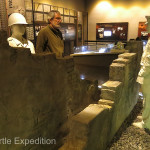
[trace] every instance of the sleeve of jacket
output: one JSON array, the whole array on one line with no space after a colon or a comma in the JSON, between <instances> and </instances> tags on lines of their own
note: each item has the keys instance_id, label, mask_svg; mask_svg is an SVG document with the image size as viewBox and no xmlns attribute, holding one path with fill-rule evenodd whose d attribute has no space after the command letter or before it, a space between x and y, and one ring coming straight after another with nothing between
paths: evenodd
<instances>
[{"instance_id":1,"label":"sleeve of jacket","mask_svg":"<svg viewBox=\"0 0 150 150\"><path fill-rule=\"evenodd\" d=\"M42 53L44 51L46 40L46 35L44 31L45 30L41 30L38 35L36 45L36 53Z\"/></svg>"}]
</instances>

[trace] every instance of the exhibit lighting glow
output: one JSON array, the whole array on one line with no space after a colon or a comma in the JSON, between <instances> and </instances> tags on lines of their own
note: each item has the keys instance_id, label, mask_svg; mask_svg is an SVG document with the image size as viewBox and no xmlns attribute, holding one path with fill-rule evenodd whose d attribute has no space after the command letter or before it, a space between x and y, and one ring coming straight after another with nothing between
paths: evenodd
<instances>
[{"instance_id":1,"label":"exhibit lighting glow","mask_svg":"<svg viewBox=\"0 0 150 150\"><path fill-rule=\"evenodd\" d=\"M87 50L85 46L82 46L82 52L86 51Z\"/></svg>"},{"instance_id":2,"label":"exhibit lighting glow","mask_svg":"<svg viewBox=\"0 0 150 150\"><path fill-rule=\"evenodd\" d=\"M98 85L98 88L101 89L103 87L100 85Z\"/></svg>"},{"instance_id":3,"label":"exhibit lighting glow","mask_svg":"<svg viewBox=\"0 0 150 150\"><path fill-rule=\"evenodd\" d=\"M143 93L141 92L139 92L139 95L142 100L143 98Z\"/></svg>"},{"instance_id":4,"label":"exhibit lighting glow","mask_svg":"<svg viewBox=\"0 0 150 150\"><path fill-rule=\"evenodd\" d=\"M99 51L99 53L103 53L106 52L106 48L100 48Z\"/></svg>"},{"instance_id":5,"label":"exhibit lighting glow","mask_svg":"<svg viewBox=\"0 0 150 150\"><path fill-rule=\"evenodd\" d=\"M143 41L143 45L146 46L147 42L145 41Z\"/></svg>"},{"instance_id":6,"label":"exhibit lighting glow","mask_svg":"<svg viewBox=\"0 0 150 150\"><path fill-rule=\"evenodd\" d=\"M139 92L139 96L143 96L142 92Z\"/></svg>"},{"instance_id":7,"label":"exhibit lighting glow","mask_svg":"<svg viewBox=\"0 0 150 150\"><path fill-rule=\"evenodd\" d=\"M80 75L80 79L83 80L85 79L85 76L84 75Z\"/></svg>"},{"instance_id":8,"label":"exhibit lighting glow","mask_svg":"<svg viewBox=\"0 0 150 150\"><path fill-rule=\"evenodd\" d=\"M108 44L108 48L113 48L114 46L114 44Z\"/></svg>"},{"instance_id":9,"label":"exhibit lighting glow","mask_svg":"<svg viewBox=\"0 0 150 150\"><path fill-rule=\"evenodd\" d=\"M104 1L102 2L101 2L97 5L102 9L108 9L112 8L111 4L109 2Z\"/></svg>"}]
</instances>

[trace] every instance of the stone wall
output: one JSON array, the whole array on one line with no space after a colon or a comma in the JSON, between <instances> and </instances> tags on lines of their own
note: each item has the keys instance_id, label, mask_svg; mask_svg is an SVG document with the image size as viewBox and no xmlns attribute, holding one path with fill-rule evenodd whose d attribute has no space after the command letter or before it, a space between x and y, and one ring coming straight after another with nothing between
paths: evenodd
<instances>
[{"instance_id":1,"label":"stone wall","mask_svg":"<svg viewBox=\"0 0 150 150\"><path fill-rule=\"evenodd\" d=\"M83 80L85 81L80 80L78 73L74 68L73 58L69 57L68 58L56 59L55 55L52 54L34 55L31 54L29 49L24 49L22 48L18 49L10 48L6 42L0 42L0 83L1 87L0 92L0 138L4 138L11 139L13 143L14 137L19 137L22 139L37 139L38 137L42 137L48 139L56 139L56 144L47 145L47 144L32 144L25 146L22 144L5 144L0 143L0 149L5 150L13 150L11 149L20 150L22 149L27 150L47 150L56 150L62 145L64 141L64 137L68 134L69 130L68 125L68 118L82 110L91 103L95 103L99 98L99 92L96 81L92 81L94 82Z\"/></svg>"},{"instance_id":2,"label":"stone wall","mask_svg":"<svg viewBox=\"0 0 150 150\"><path fill-rule=\"evenodd\" d=\"M143 48L142 47L142 42L130 42L128 48L129 51L134 50L134 53L125 53L119 55L118 59L114 60L110 66L109 77L108 81L102 85L101 94L101 98L97 104L92 104L85 108L84 110L73 117L71 123L70 132L66 139L66 143L59 150L67 150L65 149L74 150L105 150L107 145L112 139L115 134L120 127L123 122L127 117L137 102L138 97L139 85L136 81L137 75L139 68L140 60Z\"/></svg>"}]
</instances>

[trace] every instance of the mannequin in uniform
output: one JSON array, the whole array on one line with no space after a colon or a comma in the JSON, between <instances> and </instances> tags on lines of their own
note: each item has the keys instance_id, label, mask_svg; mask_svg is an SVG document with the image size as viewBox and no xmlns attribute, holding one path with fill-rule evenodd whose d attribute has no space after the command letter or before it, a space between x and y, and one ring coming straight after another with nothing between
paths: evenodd
<instances>
[{"instance_id":1,"label":"mannequin in uniform","mask_svg":"<svg viewBox=\"0 0 150 150\"><path fill-rule=\"evenodd\" d=\"M141 63L141 67L140 71L138 75L137 82L139 82L141 85L144 98L144 104L143 102L144 106L142 116L142 120L143 121L132 124L135 125L137 127L146 129L146 131L150 132L150 91L149 93L150 89L150 38L149 38L145 49L142 56ZM150 25L150 22L148 22L148 26ZM148 27L148 32L150 33L150 31Z\"/></svg>"},{"instance_id":2,"label":"mannequin in uniform","mask_svg":"<svg viewBox=\"0 0 150 150\"><path fill-rule=\"evenodd\" d=\"M12 34L11 37L10 36L7 40L10 46L13 47L20 47L29 48L32 54L35 54L35 51L34 46L32 42L24 38L23 36L25 32L26 27L25 29L27 23L26 20L23 15L22 15L18 13L14 13L12 14L11 14L8 20L8 26L10 26Z\"/></svg>"}]
</instances>

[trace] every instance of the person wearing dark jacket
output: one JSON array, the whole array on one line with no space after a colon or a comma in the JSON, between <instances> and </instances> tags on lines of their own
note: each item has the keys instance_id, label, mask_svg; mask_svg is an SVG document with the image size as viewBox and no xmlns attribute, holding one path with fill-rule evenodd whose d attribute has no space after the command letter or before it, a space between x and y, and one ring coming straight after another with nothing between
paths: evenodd
<instances>
[{"instance_id":1,"label":"person wearing dark jacket","mask_svg":"<svg viewBox=\"0 0 150 150\"><path fill-rule=\"evenodd\" d=\"M64 50L64 43L61 31L59 30L61 22L61 15L59 11L53 10L48 14L48 20L49 24L39 32L37 39L36 48L36 53L41 53L46 52L55 53L57 57L62 57Z\"/></svg>"}]
</instances>

